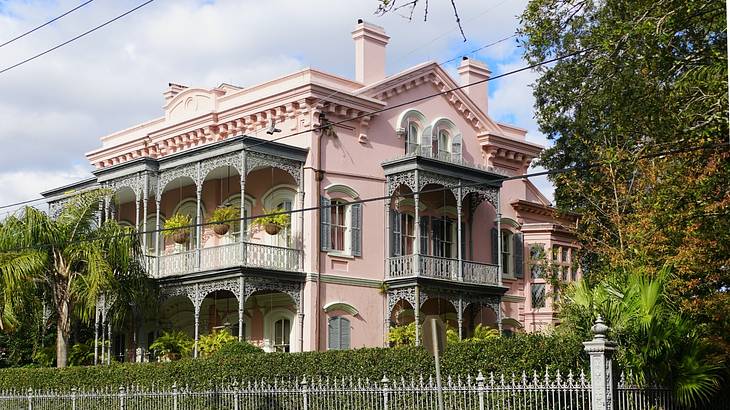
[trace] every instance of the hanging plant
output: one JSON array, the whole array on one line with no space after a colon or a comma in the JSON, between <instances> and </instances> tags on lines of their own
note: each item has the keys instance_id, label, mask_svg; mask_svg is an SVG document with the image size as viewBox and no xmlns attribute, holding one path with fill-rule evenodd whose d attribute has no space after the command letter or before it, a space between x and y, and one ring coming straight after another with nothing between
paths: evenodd
<instances>
[{"instance_id":1,"label":"hanging plant","mask_svg":"<svg viewBox=\"0 0 730 410\"><path fill-rule=\"evenodd\" d=\"M167 237L171 237L175 243L181 244L188 243L190 236L192 219L189 215L177 213L165 221L163 234Z\"/></svg>"},{"instance_id":2,"label":"hanging plant","mask_svg":"<svg viewBox=\"0 0 730 410\"><path fill-rule=\"evenodd\" d=\"M290 221L290 216L284 209L279 208L272 210L264 209L264 215L253 220L253 225L257 227L262 228L270 235L275 235L279 233L281 229L289 225Z\"/></svg>"},{"instance_id":3,"label":"hanging plant","mask_svg":"<svg viewBox=\"0 0 730 410\"><path fill-rule=\"evenodd\" d=\"M239 218L240 214L240 210L231 206L221 206L213 212L208 222L213 224L213 229L216 234L220 236L225 235L229 231L231 222Z\"/></svg>"}]
</instances>

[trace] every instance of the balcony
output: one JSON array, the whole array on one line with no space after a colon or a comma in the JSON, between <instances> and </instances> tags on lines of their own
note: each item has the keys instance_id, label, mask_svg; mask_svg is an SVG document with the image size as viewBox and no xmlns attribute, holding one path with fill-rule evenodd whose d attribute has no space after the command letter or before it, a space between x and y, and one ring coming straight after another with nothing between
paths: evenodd
<instances>
[{"instance_id":1,"label":"balcony","mask_svg":"<svg viewBox=\"0 0 730 410\"><path fill-rule=\"evenodd\" d=\"M473 163L465 159L463 155L446 151L437 151L435 152L428 147L428 149L421 149L421 145L408 143L406 152L398 156L385 161L384 164L387 164L420 157L435 160L444 163L469 168L480 171L483 171L495 174L506 175L504 171L487 165Z\"/></svg>"},{"instance_id":2,"label":"balcony","mask_svg":"<svg viewBox=\"0 0 730 410\"><path fill-rule=\"evenodd\" d=\"M386 280L395 279L420 277L484 285L499 286L498 266L470 261L461 261L454 259L423 255L413 254L388 258ZM462 278L459 277L459 266L461 262Z\"/></svg>"},{"instance_id":3,"label":"balcony","mask_svg":"<svg viewBox=\"0 0 730 410\"><path fill-rule=\"evenodd\" d=\"M199 251L194 250L159 256L159 271L153 261L157 258L151 257L150 270L150 276L157 278L161 278L205 271L235 267L243 267L290 271L300 271L301 250L296 249L249 242L235 243L203 248Z\"/></svg>"}]
</instances>

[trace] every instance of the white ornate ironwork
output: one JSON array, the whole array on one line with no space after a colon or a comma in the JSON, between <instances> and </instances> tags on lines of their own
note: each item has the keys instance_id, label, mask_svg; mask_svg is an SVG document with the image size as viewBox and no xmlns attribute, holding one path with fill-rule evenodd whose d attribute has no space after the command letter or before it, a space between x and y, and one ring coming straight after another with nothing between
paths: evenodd
<instances>
[{"instance_id":1,"label":"white ornate ironwork","mask_svg":"<svg viewBox=\"0 0 730 410\"><path fill-rule=\"evenodd\" d=\"M387 175L387 186L388 196L391 196L399 186L403 185L408 187L411 191L416 192L416 185L414 172L410 171Z\"/></svg>"},{"instance_id":2,"label":"white ornate ironwork","mask_svg":"<svg viewBox=\"0 0 730 410\"><path fill-rule=\"evenodd\" d=\"M142 199L144 188L144 176L138 173L137 173L107 181L104 185L105 187L110 189L115 195L121 188L128 188L132 190L135 196L135 200L138 201Z\"/></svg>"},{"instance_id":3,"label":"white ornate ironwork","mask_svg":"<svg viewBox=\"0 0 730 410\"><path fill-rule=\"evenodd\" d=\"M440 185L444 187L449 189L453 194L455 198L458 197L458 192L459 180L455 178L445 176L429 172L419 171L418 191L421 191L427 185L431 184Z\"/></svg>"},{"instance_id":4,"label":"white ornate ironwork","mask_svg":"<svg viewBox=\"0 0 730 410\"><path fill-rule=\"evenodd\" d=\"M253 152L248 152L246 160L246 175L252 171L260 168L271 167L280 169L290 174L296 181L296 185L298 186L301 180L301 168L299 162L292 160L261 153Z\"/></svg>"},{"instance_id":5,"label":"white ornate ironwork","mask_svg":"<svg viewBox=\"0 0 730 410\"><path fill-rule=\"evenodd\" d=\"M258 277L246 277L244 283L245 300L247 299L254 293L260 291L275 291L284 293L291 297L294 302L295 306L299 309L301 298L301 284L297 282L287 281Z\"/></svg>"},{"instance_id":6,"label":"white ornate ironwork","mask_svg":"<svg viewBox=\"0 0 730 410\"><path fill-rule=\"evenodd\" d=\"M176 179L183 177L190 178L197 187L198 178L198 167L196 162L190 163L166 170L160 172L157 179L156 201L160 201L164 190L167 185L168 184Z\"/></svg>"},{"instance_id":7,"label":"white ornate ironwork","mask_svg":"<svg viewBox=\"0 0 730 410\"><path fill-rule=\"evenodd\" d=\"M404 300L409 303L412 307L416 307L416 293L414 287L407 287L405 288L400 288L389 290L387 294L387 313L389 316L392 312L395 306L399 301Z\"/></svg>"},{"instance_id":8,"label":"white ornate ironwork","mask_svg":"<svg viewBox=\"0 0 730 410\"><path fill-rule=\"evenodd\" d=\"M226 167L226 166L234 168L241 175L244 166L241 162L241 155L237 152L227 154L211 158L201 161L200 180L196 182L201 185L209 173L214 170L221 167Z\"/></svg>"}]
</instances>

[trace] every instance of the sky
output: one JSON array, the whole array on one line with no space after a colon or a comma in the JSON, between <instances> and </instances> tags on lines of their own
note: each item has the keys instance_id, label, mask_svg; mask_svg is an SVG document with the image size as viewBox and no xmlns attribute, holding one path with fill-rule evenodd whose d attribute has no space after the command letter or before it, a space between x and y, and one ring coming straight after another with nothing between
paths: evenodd
<instances>
[{"instance_id":1,"label":"sky","mask_svg":"<svg viewBox=\"0 0 730 410\"><path fill-rule=\"evenodd\" d=\"M353 79L354 75L354 48L350 33L359 18L384 27L391 39L387 47L387 74L393 74L430 59L440 62L456 58L444 67L454 76L461 55L514 33L527 0L457 0L467 42L460 35L449 1L429 1L428 21L423 21L423 0L409 22L406 10L384 16L375 16L378 0L197 0L157 0L135 12L75 42L0 75L0 205L37 198L42 191L89 177L92 169L83 154L100 146L100 137L162 115L163 94L169 82L211 88L224 82L246 87L308 66ZM141 4L143 0L95 0L68 16L0 49L0 70L47 49ZM528 130L528 140L543 145L548 143L535 124L531 83L538 77L531 71L489 82L489 114L494 120L508 122ZM84 0L0 0L0 44L79 5ZM486 62L495 75L526 65L514 38L469 56ZM554 189L544 177L532 180L551 201Z\"/></svg>"}]
</instances>

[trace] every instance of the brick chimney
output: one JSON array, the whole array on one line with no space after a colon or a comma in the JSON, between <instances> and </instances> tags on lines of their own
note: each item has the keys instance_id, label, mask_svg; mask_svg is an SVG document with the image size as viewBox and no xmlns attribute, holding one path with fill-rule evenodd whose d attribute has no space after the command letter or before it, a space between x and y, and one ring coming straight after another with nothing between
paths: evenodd
<instances>
[{"instance_id":1,"label":"brick chimney","mask_svg":"<svg viewBox=\"0 0 730 410\"><path fill-rule=\"evenodd\" d=\"M470 59L467 57L463 57L460 65L458 71L460 78L460 84L465 85L490 78L491 72L485 64L477 60ZM485 114L488 113L488 82L483 82L476 85L464 88L464 92L472 99Z\"/></svg>"},{"instance_id":2,"label":"brick chimney","mask_svg":"<svg viewBox=\"0 0 730 410\"><path fill-rule=\"evenodd\" d=\"M357 25L352 33L352 37L355 42L355 80L366 85L372 84L385 78L386 47L390 37L386 35L382 27L369 23L359 19Z\"/></svg>"}]
</instances>

